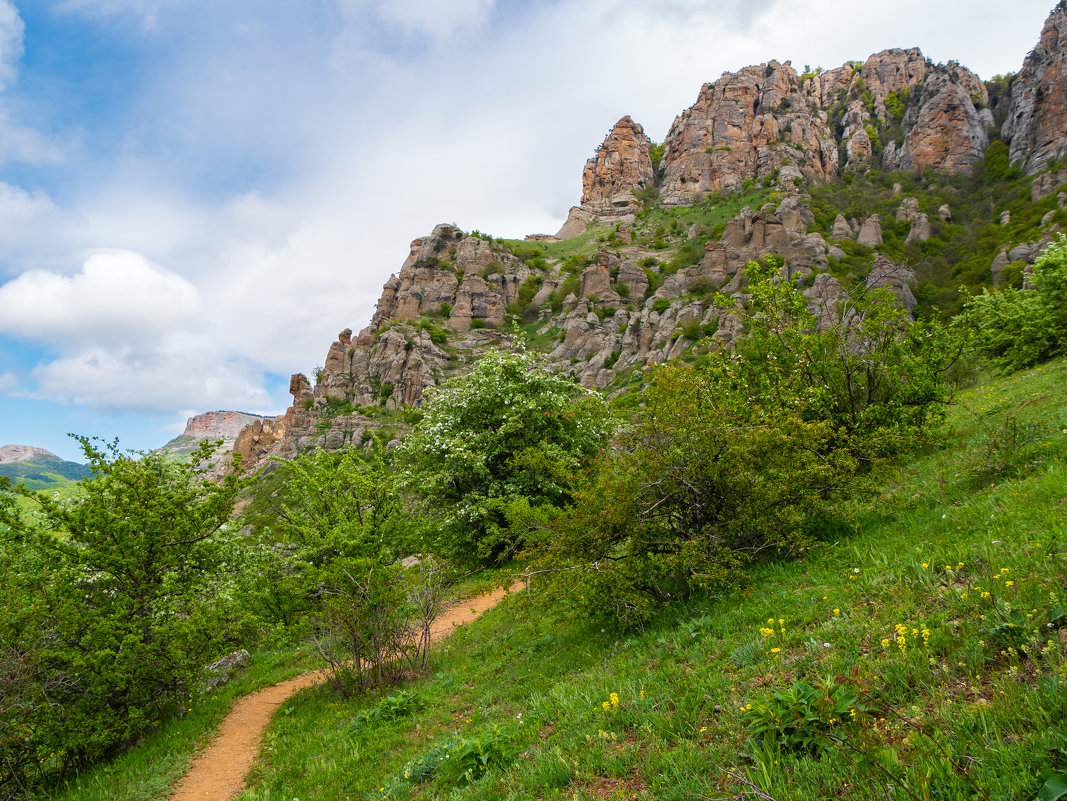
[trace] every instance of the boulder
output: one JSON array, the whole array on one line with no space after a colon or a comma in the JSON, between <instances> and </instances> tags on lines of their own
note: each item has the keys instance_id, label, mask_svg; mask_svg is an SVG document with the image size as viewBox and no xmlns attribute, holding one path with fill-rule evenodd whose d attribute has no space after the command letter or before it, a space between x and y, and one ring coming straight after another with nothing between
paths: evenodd
<instances>
[{"instance_id":1,"label":"boulder","mask_svg":"<svg viewBox=\"0 0 1067 801\"><path fill-rule=\"evenodd\" d=\"M910 197L904 197L897 211L896 216L897 220L903 220L912 221L919 213L919 203L917 198L908 196Z\"/></svg>"},{"instance_id":2,"label":"boulder","mask_svg":"<svg viewBox=\"0 0 1067 801\"><path fill-rule=\"evenodd\" d=\"M835 240L852 239L854 232L846 219L842 214L838 214L835 219L831 232L831 239Z\"/></svg>"},{"instance_id":3,"label":"boulder","mask_svg":"<svg viewBox=\"0 0 1067 801\"><path fill-rule=\"evenodd\" d=\"M874 214L866 219L861 227L856 241L860 244L870 247L875 247L883 243L882 232L880 222L880 215Z\"/></svg>"},{"instance_id":4,"label":"boulder","mask_svg":"<svg viewBox=\"0 0 1067 801\"><path fill-rule=\"evenodd\" d=\"M204 690L209 691L225 684L239 671L251 663L251 658L248 650L240 649L223 657L204 668L204 672L209 674L205 682Z\"/></svg>"},{"instance_id":5,"label":"boulder","mask_svg":"<svg viewBox=\"0 0 1067 801\"><path fill-rule=\"evenodd\" d=\"M905 241L905 245L909 244L915 241L925 241L931 238L933 234L932 226L927 215L920 212L914 218L910 229Z\"/></svg>"},{"instance_id":6,"label":"boulder","mask_svg":"<svg viewBox=\"0 0 1067 801\"><path fill-rule=\"evenodd\" d=\"M1006 250L1001 250L994 259L991 265L991 275L994 287L999 287L1001 283L1001 273L1005 267L1009 265L1011 261Z\"/></svg>"},{"instance_id":7,"label":"boulder","mask_svg":"<svg viewBox=\"0 0 1067 801\"><path fill-rule=\"evenodd\" d=\"M898 264L883 256L877 256L865 284L869 290L887 288L908 312L912 312L917 305L917 301L913 293L913 289L917 283L915 273L908 268Z\"/></svg>"}]
</instances>

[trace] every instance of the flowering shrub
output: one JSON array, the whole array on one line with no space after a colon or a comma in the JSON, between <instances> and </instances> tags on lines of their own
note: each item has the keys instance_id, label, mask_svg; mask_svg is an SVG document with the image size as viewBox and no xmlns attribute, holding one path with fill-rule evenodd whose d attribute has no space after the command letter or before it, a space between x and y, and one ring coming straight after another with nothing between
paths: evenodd
<instances>
[{"instance_id":1,"label":"flowering shrub","mask_svg":"<svg viewBox=\"0 0 1067 801\"><path fill-rule=\"evenodd\" d=\"M490 352L465 376L450 381L430 392L424 416L417 430L405 442L401 453L408 465L407 479L412 489L423 498L437 523L437 545L444 554L464 563L487 563L508 558L521 541L523 525L571 502L576 476L583 463L595 457L606 441L611 422L603 400L567 378L539 368L530 355Z\"/></svg>"}]
</instances>

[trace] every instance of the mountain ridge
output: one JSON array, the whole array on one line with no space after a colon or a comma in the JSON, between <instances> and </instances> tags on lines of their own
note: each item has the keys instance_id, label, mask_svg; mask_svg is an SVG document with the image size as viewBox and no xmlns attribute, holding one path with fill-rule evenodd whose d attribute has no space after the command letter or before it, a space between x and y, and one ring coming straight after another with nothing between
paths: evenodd
<instances>
[{"instance_id":1,"label":"mountain ridge","mask_svg":"<svg viewBox=\"0 0 1067 801\"><path fill-rule=\"evenodd\" d=\"M622 116L583 168L581 197L556 236L534 235L523 241L497 239L444 223L412 242L400 270L386 281L371 322L356 335L346 328L333 343L314 382L296 373L289 384L294 404L280 417L255 421L238 435L234 446L249 470L311 448L359 445L377 434L391 440L404 432L427 389L463 371L489 347L512 344L520 334L550 368L570 374L585 385L620 397L640 386L643 369L665 360L695 357L704 347L728 347L740 332L738 318L717 308L714 293L744 294L744 266L751 260L777 259L784 275L800 285L813 308L826 308L856 287L887 287L916 314L948 313L959 300L951 295L960 283L979 286L1021 281L1027 266L1067 222L1066 170L1054 170L1067 154L1067 3L1059 2L1018 75L987 82L955 62L934 65L916 48L887 50L834 69L797 73L789 62L749 66L701 86L696 102L676 118L663 144L652 143L638 122Z\"/></svg>"}]
</instances>

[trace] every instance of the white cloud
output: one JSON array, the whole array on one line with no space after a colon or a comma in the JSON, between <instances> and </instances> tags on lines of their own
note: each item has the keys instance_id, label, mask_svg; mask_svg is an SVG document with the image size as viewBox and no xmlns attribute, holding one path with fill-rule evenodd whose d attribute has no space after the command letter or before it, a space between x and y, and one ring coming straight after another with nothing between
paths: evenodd
<instances>
[{"instance_id":1,"label":"white cloud","mask_svg":"<svg viewBox=\"0 0 1067 801\"><path fill-rule=\"evenodd\" d=\"M43 270L28 271L0 287L0 333L42 341L67 351L93 344L141 353L158 346L175 327L196 321L201 308L199 292L180 276L151 263L141 255L126 251L97 252L85 261L80 272L70 277Z\"/></svg>"},{"instance_id":2,"label":"white cloud","mask_svg":"<svg viewBox=\"0 0 1067 801\"><path fill-rule=\"evenodd\" d=\"M119 14L132 14L138 18L145 29L152 29L157 26L160 14L167 0L66 0L59 4L59 9L65 11L72 11L91 15L104 16Z\"/></svg>"},{"instance_id":3,"label":"white cloud","mask_svg":"<svg viewBox=\"0 0 1067 801\"><path fill-rule=\"evenodd\" d=\"M340 0L341 7L350 18L357 20L368 12L372 14L387 25L405 33L412 33L436 40L445 40L459 33L479 30L487 25L496 0Z\"/></svg>"},{"instance_id":4,"label":"white cloud","mask_svg":"<svg viewBox=\"0 0 1067 801\"><path fill-rule=\"evenodd\" d=\"M18 387L19 383L17 376L10 372L0 373L0 394L7 394L13 392Z\"/></svg>"},{"instance_id":5,"label":"white cloud","mask_svg":"<svg viewBox=\"0 0 1067 801\"><path fill-rule=\"evenodd\" d=\"M5 256L9 257L22 246L27 245L43 233L44 227L49 220L54 220L56 209L51 199L43 191L27 192L20 188L0 181L0 260Z\"/></svg>"},{"instance_id":6,"label":"white cloud","mask_svg":"<svg viewBox=\"0 0 1067 801\"><path fill-rule=\"evenodd\" d=\"M23 54L23 44L24 24L16 8L10 0L0 0L0 90L4 89L15 79L19 61Z\"/></svg>"},{"instance_id":7,"label":"white cloud","mask_svg":"<svg viewBox=\"0 0 1067 801\"><path fill-rule=\"evenodd\" d=\"M217 354L184 350L180 352L154 352L143 358L130 358L99 348L92 348L74 356L58 359L39 366L31 372L37 386L32 396L44 399L91 406L103 410L129 410L145 412L164 412L189 408L208 409L237 407L243 409L271 410L273 402L262 386L262 373L240 360L217 361Z\"/></svg>"}]
</instances>

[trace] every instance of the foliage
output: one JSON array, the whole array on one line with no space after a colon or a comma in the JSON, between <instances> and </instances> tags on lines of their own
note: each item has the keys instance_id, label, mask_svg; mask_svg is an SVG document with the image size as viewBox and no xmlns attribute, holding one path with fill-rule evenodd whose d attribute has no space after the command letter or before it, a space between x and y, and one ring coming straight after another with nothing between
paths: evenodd
<instances>
[{"instance_id":1,"label":"foliage","mask_svg":"<svg viewBox=\"0 0 1067 801\"><path fill-rule=\"evenodd\" d=\"M782 750L806 753L817 753L834 747L830 735L849 736L847 729L856 724L858 718L868 711L850 684L827 677L815 684L795 680L789 687L775 690L769 695L747 704L741 718L754 742L764 747L771 741Z\"/></svg>"},{"instance_id":2,"label":"foliage","mask_svg":"<svg viewBox=\"0 0 1067 801\"><path fill-rule=\"evenodd\" d=\"M517 519L566 506L572 498L575 472L603 446L610 423L603 401L568 379L538 367L529 355L489 352L464 378L451 380L429 395L423 420L401 448L409 467L408 482L439 518L437 546L444 554L466 563L489 562L510 557L522 536Z\"/></svg>"},{"instance_id":3,"label":"foliage","mask_svg":"<svg viewBox=\"0 0 1067 801\"><path fill-rule=\"evenodd\" d=\"M57 773L107 754L150 727L181 711L188 695L196 689L199 669L223 648L235 630L224 597L217 596L217 574L230 554L221 533L232 509L239 482L232 476L219 485L203 479L203 465L213 449L205 442L189 462L173 462L161 454L132 455L79 438L93 475L82 482L80 494L65 502L46 494L19 490L37 506L35 515L21 518L4 509L4 521L12 533L0 569L4 574L3 657L17 668L16 707L7 709L0 726L5 774L11 780Z\"/></svg>"},{"instance_id":4,"label":"foliage","mask_svg":"<svg viewBox=\"0 0 1067 801\"><path fill-rule=\"evenodd\" d=\"M859 467L917 445L940 417L940 405L947 397L942 373L948 359L933 327L907 323L906 313L891 300L874 292L814 320L801 293L754 262L749 268L751 303L743 317L747 333L732 353L713 351L694 367L669 363L652 371L634 427L601 460L589 487L581 492L574 512L534 550L559 583L574 586L574 597L587 613L610 615L629 625L652 616L658 603L684 597L697 588L719 588L737 579L734 572L758 551L793 551L807 547L812 522L832 513L834 499L845 493Z\"/></svg>"},{"instance_id":5,"label":"foliage","mask_svg":"<svg viewBox=\"0 0 1067 801\"><path fill-rule=\"evenodd\" d=\"M449 573L428 560L411 571L400 566L398 559L417 550L416 523L404 508L397 481L388 464L384 446L375 443L367 453L348 448L333 452L319 451L301 455L286 464L286 492L276 495L274 511L285 547L263 548L248 599L264 616L277 615L276 622L290 625L309 613L317 647L330 666L337 685L346 691L353 684L361 689L394 681L408 668L425 665L431 623L448 603Z\"/></svg>"},{"instance_id":6,"label":"foliage","mask_svg":"<svg viewBox=\"0 0 1067 801\"><path fill-rule=\"evenodd\" d=\"M967 302L959 324L963 329L973 334L975 348L1008 370L1032 366L1062 353L1067 345L1067 237L1058 233L1057 240L1048 246L1034 264L1029 288L1020 290L1010 288L992 292L984 291Z\"/></svg>"}]
</instances>

